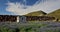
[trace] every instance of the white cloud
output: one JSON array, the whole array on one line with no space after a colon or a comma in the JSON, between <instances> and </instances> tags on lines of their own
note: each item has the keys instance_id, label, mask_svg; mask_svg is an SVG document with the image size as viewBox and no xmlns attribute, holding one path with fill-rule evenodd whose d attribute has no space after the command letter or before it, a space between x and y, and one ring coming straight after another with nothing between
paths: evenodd
<instances>
[{"instance_id":1,"label":"white cloud","mask_svg":"<svg viewBox=\"0 0 60 32\"><path fill-rule=\"evenodd\" d=\"M28 8L24 9L23 10L24 5L17 2L15 3L8 2L8 7L5 9L8 11L16 13L18 15L24 15L31 12L42 10L47 13L49 13L57 9L60 9L60 0L45 0L43 3L43 0L42 1L42 2L37 1L33 6L25 6ZM39 3L39 4L36 3L40 2Z\"/></svg>"}]
</instances>

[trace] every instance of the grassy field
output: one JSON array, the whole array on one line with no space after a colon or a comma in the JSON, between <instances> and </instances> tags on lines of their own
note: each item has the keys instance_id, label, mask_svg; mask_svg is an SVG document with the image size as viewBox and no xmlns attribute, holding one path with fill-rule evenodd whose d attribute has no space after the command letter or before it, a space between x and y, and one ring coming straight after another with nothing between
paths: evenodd
<instances>
[{"instance_id":1,"label":"grassy field","mask_svg":"<svg viewBox=\"0 0 60 32\"><path fill-rule=\"evenodd\" d=\"M17 22L12 23L2 22L0 22L0 32L60 32L60 23L58 22L45 22L35 21L31 21L33 22L23 23L15 23Z\"/></svg>"}]
</instances>

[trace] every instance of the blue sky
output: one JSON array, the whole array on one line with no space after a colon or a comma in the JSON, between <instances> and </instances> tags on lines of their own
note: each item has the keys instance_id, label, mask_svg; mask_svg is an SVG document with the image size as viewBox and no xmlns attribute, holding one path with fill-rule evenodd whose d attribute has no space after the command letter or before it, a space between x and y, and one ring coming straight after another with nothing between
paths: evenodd
<instances>
[{"instance_id":1,"label":"blue sky","mask_svg":"<svg viewBox=\"0 0 60 32\"><path fill-rule=\"evenodd\" d=\"M24 0L0 0L0 14L10 14L8 15L13 14L14 14L14 13L7 11L6 12L6 7L9 6L5 4L9 2L7 1L14 3L19 2L17 3L26 4L22 1ZM35 4L36 1L39 1L37 0L27 0L27 4L25 5L30 5L28 6Z\"/></svg>"},{"instance_id":2,"label":"blue sky","mask_svg":"<svg viewBox=\"0 0 60 32\"><path fill-rule=\"evenodd\" d=\"M0 15L4 14L3 15L9 14L7 15L24 15L31 12L38 11L42 10L43 11L47 13L53 12L54 10L59 9L60 9L60 0L0 0Z\"/></svg>"},{"instance_id":3,"label":"blue sky","mask_svg":"<svg viewBox=\"0 0 60 32\"><path fill-rule=\"evenodd\" d=\"M0 15L4 14L2 15L9 14L13 14L13 13L6 11L6 7L7 7L6 3L9 1L5 0L0 0Z\"/></svg>"}]
</instances>

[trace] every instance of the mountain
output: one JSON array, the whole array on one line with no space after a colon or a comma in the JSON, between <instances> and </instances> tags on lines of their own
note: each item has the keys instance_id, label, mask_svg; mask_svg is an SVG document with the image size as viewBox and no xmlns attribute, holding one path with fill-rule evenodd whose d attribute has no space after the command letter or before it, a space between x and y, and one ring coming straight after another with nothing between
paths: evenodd
<instances>
[{"instance_id":1,"label":"mountain","mask_svg":"<svg viewBox=\"0 0 60 32\"><path fill-rule=\"evenodd\" d=\"M34 11L36 12L32 12L25 15L26 16L41 16L46 15L46 13L42 11Z\"/></svg>"},{"instance_id":2,"label":"mountain","mask_svg":"<svg viewBox=\"0 0 60 32\"><path fill-rule=\"evenodd\" d=\"M58 9L53 12L46 15L48 16L53 16L59 19L60 19L60 9Z\"/></svg>"}]
</instances>

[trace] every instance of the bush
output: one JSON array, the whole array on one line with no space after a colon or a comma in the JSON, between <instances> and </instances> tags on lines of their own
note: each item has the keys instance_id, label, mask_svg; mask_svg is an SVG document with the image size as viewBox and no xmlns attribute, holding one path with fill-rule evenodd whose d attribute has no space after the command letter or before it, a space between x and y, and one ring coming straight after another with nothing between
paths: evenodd
<instances>
[{"instance_id":1,"label":"bush","mask_svg":"<svg viewBox=\"0 0 60 32\"><path fill-rule=\"evenodd\" d=\"M15 29L10 29L6 27L0 27L0 32L15 32Z\"/></svg>"}]
</instances>

